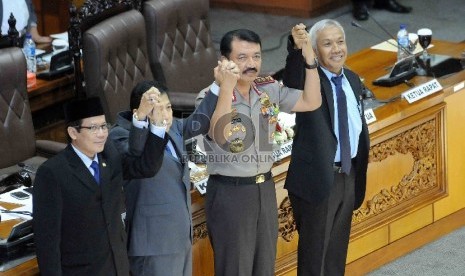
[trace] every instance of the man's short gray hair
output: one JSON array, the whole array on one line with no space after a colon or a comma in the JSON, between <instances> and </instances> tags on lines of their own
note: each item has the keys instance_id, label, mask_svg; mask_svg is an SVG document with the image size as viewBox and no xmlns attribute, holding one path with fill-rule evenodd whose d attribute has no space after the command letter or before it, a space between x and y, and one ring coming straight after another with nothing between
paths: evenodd
<instances>
[{"instance_id":1,"label":"man's short gray hair","mask_svg":"<svg viewBox=\"0 0 465 276\"><path fill-rule=\"evenodd\" d=\"M309 32L311 39L312 46L316 53L318 51L317 48L317 36L320 31L328 27L336 27L340 29L342 31L344 39L345 39L345 34L344 30L342 26L338 21L331 19L323 19L314 24L311 28Z\"/></svg>"}]
</instances>

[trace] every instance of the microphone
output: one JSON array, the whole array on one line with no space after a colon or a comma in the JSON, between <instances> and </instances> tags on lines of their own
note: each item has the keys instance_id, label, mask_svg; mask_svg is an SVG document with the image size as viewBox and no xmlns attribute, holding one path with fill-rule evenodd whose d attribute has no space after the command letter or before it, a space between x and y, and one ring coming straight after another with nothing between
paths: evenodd
<instances>
[{"instance_id":1,"label":"microphone","mask_svg":"<svg viewBox=\"0 0 465 276\"><path fill-rule=\"evenodd\" d=\"M406 81L408 80L416 74L416 71L413 62L417 60L415 59L406 58L396 62L391 71L388 75L384 76L373 81L373 84L377 85L390 87ZM352 20L351 25L360 29L385 42L385 38L382 37ZM401 45L398 45L388 40L386 40L387 43L399 49L405 53L409 56L415 57L409 50ZM386 30L378 23L377 24L381 28L391 37L393 36Z\"/></svg>"},{"instance_id":2,"label":"microphone","mask_svg":"<svg viewBox=\"0 0 465 276\"><path fill-rule=\"evenodd\" d=\"M377 26L381 29L390 37L394 40L396 40L396 38L383 26L374 18L376 17L374 17L367 11L368 14L371 19L375 22Z\"/></svg>"},{"instance_id":3,"label":"microphone","mask_svg":"<svg viewBox=\"0 0 465 276\"><path fill-rule=\"evenodd\" d=\"M370 34L383 41L385 41L385 38L382 37L375 33L364 27L358 23L352 20L351 25L360 29ZM408 55L412 55L412 53L407 49L401 45L395 44L388 40L386 40L387 43L397 48L400 46L401 50ZM391 34L388 33L390 37L394 39Z\"/></svg>"}]
</instances>

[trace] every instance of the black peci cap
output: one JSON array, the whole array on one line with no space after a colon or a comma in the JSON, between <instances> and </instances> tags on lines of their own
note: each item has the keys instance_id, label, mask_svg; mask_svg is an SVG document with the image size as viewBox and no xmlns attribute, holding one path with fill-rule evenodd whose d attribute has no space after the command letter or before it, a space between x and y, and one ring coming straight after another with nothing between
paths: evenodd
<instances>
[{"instance_id":1,"label":"black peci cap","mask_svg":"<svg viewBox=\"0 0 465 276\"><path fill-rule=\"evenodd\" d=\"M104 112L99 98L97 97L88 98L82 99L72 101L64 105L64 110L66 124L72 122L91 117L99 116L104 114Z\"/></svg>"}]
</instances>

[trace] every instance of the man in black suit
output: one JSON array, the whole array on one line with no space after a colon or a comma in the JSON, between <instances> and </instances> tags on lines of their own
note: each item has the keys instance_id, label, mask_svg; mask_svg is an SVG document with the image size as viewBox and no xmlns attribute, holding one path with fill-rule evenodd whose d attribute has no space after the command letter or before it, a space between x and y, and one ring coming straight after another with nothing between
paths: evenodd
<instances>
[{"instance_id":1,"label":"man in black suit","mask_svg":"<svg viewBox=\"0 0 465 276\"><path fill-rule=\"evenodd\" d=\"M34 231L38 264L42 275L129 275L128 257L126 247L126 235L122 221L122 179L150 177L160 169L165 141L152 133L144 144L138 143L140 134L144 130L134 127L131 131L131 148L138 149L143 148L143 156L137 157L119 154L112 142L107 140L109 126L106 122L99 98L90 98L71 102L65 106L65 115L67 126L67 133L71 142L64 150L40 166L35 179L33 194ZM151 112L159 99L157 94L152 92L144 95L138 110L147 114Z\"/></svg>"},{"instance_id":2,"label":"man in black suit","mask_svg":"<svg viewBox=\"0 0 465 276\"><path fill-rule=\"evenodd\" d=\"M411 7L405 6L399 3L395 0L375 0L372 8L379 9L384 9L396 13L409 13L413 10ZM368 12L369 0L352 0L353 6L353 15L355 19L363 21L363 20L367 20L369 15Z\"/></svg>"},{"instance_id":3,"label":"man in black suit","mask_svg":"<svg viewBox=\"0 0 465 276\"><path fill-rule=\"evenodd\" d=\"M343 67L347 57L347 49L344 30L337 21L326 19L314 24L308 35L304 28L292 32L293 37L290 41L289 53L283 81L286 86L297 88L302 87L305 76L304 62L300 53L301 43L309 34L318 60L322 103L321 107L312 112L296 112L296 134L294 138L291 159L285 184L288 191L299 236L298 253L298 275L343 275L344 273L353 210L358 208L363 201L365 192L369 145L368 129L363 115L362 86L360 79L355 73Z\"/></svg>"}]
</instances>

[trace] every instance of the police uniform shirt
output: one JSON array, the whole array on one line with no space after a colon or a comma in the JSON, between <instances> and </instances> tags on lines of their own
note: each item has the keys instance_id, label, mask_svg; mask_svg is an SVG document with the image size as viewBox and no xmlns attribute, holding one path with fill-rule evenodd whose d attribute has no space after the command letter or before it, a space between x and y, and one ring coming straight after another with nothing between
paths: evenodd
<instances>
[{"instance_id":1,"label":"police uniform shirt","mask_svg":"<svg viewBox=\"0 0 465 276\"><path fill-rule=\"evenodd\" d=\"M207 153L207 170L208 174L216 174L228 176L235 176L246 177L253 176L270 171L274 161L272 153L278 146L273 143L273 134L276 127L277 113L282 112L291 113L294 106L301 95L302 91L282 86L270 76L265 78L258 78L252 85L249 91L250 104L242 97L238 91L233 91L231 118L231 130L227 136L228 143L223 146L216 144L212 139L204 139L205 150ZM202 91L199 97L208 91L210 88Z\"/></svg>"}]
</instances>

